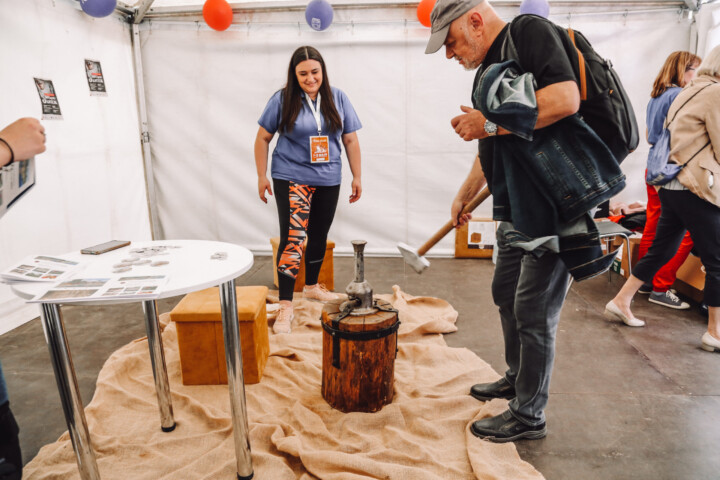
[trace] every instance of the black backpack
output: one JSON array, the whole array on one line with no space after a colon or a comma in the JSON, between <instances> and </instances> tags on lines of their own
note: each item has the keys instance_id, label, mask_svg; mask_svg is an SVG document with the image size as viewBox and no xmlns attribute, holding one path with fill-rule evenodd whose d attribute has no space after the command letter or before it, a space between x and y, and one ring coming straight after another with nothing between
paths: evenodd
<instances>
[{"instance_id":1,"label":"black backpack","mask_svg":"<svg viewBox=\"0 0 720 480\"><path fill-rule=\"evenodd\" d=\"M638 127L632 105L611 62L599 56L582 33L569 29L565 29L541 17L536 17L551 24L558 32L562 40L575 73L581 93L581 101L579 113L583 119L609 148L619 163L638 147L639 140ZM512 22L507 31L502 47L502 60L514 59L519 62L519 57L510 33Z\"/></svg>"}]
</instances>

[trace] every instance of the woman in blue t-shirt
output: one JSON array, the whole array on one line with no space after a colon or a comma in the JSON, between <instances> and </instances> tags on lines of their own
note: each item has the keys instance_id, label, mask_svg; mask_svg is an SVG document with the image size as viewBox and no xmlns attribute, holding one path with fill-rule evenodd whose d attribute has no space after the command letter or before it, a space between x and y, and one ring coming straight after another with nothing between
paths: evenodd
<instances>
[{"instance_id":1,"label":"woman in blue t-shirt","mask_svg":"<svg viewBox=\"0 0 720 480\"><path fill-rule=\"evenodd\" d=\"M290 333L293 316L292 300L295 282L303 255L303 243L307 237L305 252L305 276L304 298L326 301L338 298L317 281L326 250L327 235L333 220L338 200L341 180L341 142L345 149L353 177L350 204L361 197L361 155L356 132L362 126L347 96L340 90L330 86L324 60L315 47L303 46L294 51L289 66L286 86L271 97L258 122L260 126L255 143L255 158L258 176L258 191L260 199L267 204L266 192L276 198L280 228L280 240L277 257L280 309L273 328L275 333ZM276 132L280 133L273 153L271 170L272 185L266 174L269 144Z\"/></svg>"},{"instance_id":2,"label":"woman in blue t-shirt","mask_svg":"<svg viewBox=\"0 0 720 480\"><path fill-rule=\"evenodd\" d=\"M647 138L652 150L663 129L669 107L684 86L688 84L695 77L696 69L700 64L701 60L698 56L686 51L676 51L669 55L655 80L647 108L646 122L647 126ZM657 273L650 284L643 285L638 292L649 295L649 301L667 307L677 309L689 309L689 304L680 300L670 288L675 280L677 272L688 256L693 246L689 233L686 234L675 256L664 266ZM653 241L661 211L660 202L656 187L647 184L647 217L638 252L638 261L646 254Z\"/></svg>"}]
</instances>

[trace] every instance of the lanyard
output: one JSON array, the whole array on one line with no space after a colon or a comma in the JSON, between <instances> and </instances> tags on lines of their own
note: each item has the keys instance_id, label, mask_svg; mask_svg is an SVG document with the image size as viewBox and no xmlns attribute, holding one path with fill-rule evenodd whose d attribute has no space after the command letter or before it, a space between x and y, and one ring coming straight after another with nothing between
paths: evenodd
<instances>
[{"instance_id":1,"label":"lanyard","mask_svg":"<svg viewBox=\"0 0 720 480\"><path fill-rule=\"evenodd\" d=\"M311 99L310 99L309 95L305 94L305 97L313 115L315 119L318 131L318 136L322 135L321 134L321 124L322 118L320 113L320 109L321 97L320 93L318 91L317 98L317 107L314 106Z\"/></svg>"}]
</instances>

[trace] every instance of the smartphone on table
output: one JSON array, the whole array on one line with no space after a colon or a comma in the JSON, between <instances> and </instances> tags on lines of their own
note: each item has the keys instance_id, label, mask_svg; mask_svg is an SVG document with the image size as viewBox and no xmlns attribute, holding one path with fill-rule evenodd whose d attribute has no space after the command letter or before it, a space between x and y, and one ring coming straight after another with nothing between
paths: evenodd
<instances>
[{"instance_id":1,"label":"smartphone on table","mask_svg":"<svg viewBox=\"0 0 720 480\"><path fill-rule=\"evenodd\" d=\"M112 240L107 242L96 245L89 247L84 248L81 250L81 254L97 255L101 254L120 248L130 245L131 242L129 241Z\"/></svg>"}]
</instances>

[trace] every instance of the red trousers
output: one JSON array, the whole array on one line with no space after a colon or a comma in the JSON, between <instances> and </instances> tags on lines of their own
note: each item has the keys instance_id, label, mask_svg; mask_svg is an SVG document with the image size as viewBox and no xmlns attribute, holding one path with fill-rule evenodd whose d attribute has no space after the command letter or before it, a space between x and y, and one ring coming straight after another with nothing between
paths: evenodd
<instances>
[{"instance_id":1,"label":"red trousers","mask_svg":"<svg viewBox=\"0 0 720 480\"><path fill-rule=\"evenodd\" d=\"M665 292L671 287L676 278L677 271L687 258L693 246L693 242L688 231L686 233L677 252L673 258L658 271L653 279L653 290L657 292ZM638 250L638 260L640 260L647 252L654 239L658 221L661 213L661 206L658 194L654 187L646 184L648 200L646 214L647 218Z\"/></svg>"}]
</instances>

